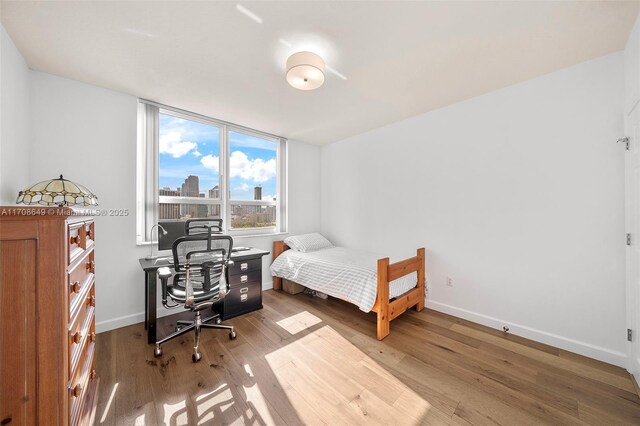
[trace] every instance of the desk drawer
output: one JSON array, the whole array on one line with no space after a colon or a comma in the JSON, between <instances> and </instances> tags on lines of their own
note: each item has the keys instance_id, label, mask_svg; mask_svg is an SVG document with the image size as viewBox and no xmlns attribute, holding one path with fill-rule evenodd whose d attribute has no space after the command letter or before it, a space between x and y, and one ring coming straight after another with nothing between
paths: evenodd
<instances>
[{"instance_id":1,"label":"desk drawer","mask_svg":"<svg viewBox=\"0 0 640 426\"><path fill-rule=\"evenodd\" d=\"M246 285L233 287L231 289L224 299L224 314L223 316L225 319L258 309L262 307L261 290L261 284L258 282L253 282Z\"/></svg>"},{"instance_id":2,"label":"desk drawer","mask_svg":"<svg viewBox=\"0 0 640 426\"><path fill-rule=\"evenodd\" d=\"M261 257L256 259L252 259L239 261L234 260L234 264L229 268L229 275L243 275L256 270L261 271L262 265L262 261Z\"/></svg>"},{"instance_id":3,"label":"desk drawer","mask_svg":"<svg viewBox=\"0 0 640 426\"><path fill-rule=\"evenodd\" d=\"M231 287L246 286L247 284L256 282L261 283L261 269L254 270L256 269L245 272L240 273L242 274L230 275L229 278L229 282Z\"/></svg>"}]
</instances>

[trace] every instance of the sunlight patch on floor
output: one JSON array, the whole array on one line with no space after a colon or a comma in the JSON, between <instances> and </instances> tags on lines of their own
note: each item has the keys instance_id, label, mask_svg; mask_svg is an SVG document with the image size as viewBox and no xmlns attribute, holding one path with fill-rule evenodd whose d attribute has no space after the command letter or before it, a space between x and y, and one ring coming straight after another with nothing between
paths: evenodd
<instances>
[{"instance_id":1,"label":"sunlight patch on floor","mask_svg":"<svg viewBox=\"0 0 640 426\"><path fill-rule=\"evenodd\" d=\"M247 414L253 416L253 412L248 412L250 411L254 411L260 415L262 422L266 423L267 425L276 424L276 423L271 415L271 410L260 389L257 383L254 383L248 386L243 384L243 388L246 396L246 400L248 404L253 409L248 411ZM244 364L244 368L247 373L248 377L255 380L255 377L249 364Z\"/></svg>"},{"instance_id":2,"label":"sunlight patch on floor","mask_svg":"<svg viewBox=\"0 0 640 426\"><path fill-rule=\"evenodd\" d=\"M109 411L117 390L119 383L115 383L113 387L109 398L99 423L104 423L105 421Z\"/></svg>"},{"instance_id":3,"label":"sunlight patch on floor","mask_svg":"<svg viewBox=\"0 0 640 426\"><path fill-rule=\"evenodd\" d=\"M302 423L315 424L320 420L330 424L352 424L375 423L406 425L420 424L428 413L431 405L384 368L329 326L325 326L265 356L265 358L300 419Z\"/></svg>"},{"instance_id":4,"label":"sunlight patch on floor","mask_svg":"<svg viewBox=\"0 0 640 426\"><path fill-rule=\"evenodd\" d=\"M143 414L139 416L134 420L134 426L144 426L146 425L145 420L145 414Z\"/></svg>"},{"instance_id":5,"label":"sunlight patch on floor","mask_svg":"<svg viewBox=\"0 0 640 426\"><path fill-rule=\"evenodd\" d=\"M226 383L223 383L213 390L196 396L196 407L198 414L198 424L205 424L214 420L215 417L218 413L227 411L233 404L233 396Z\"/></svg>"},{"instance_id":6,"label":"sunlight patch on floor","mask_svg":"<svg viewBox=\"0 0 640 426\"><path fill-rule=\"evenodd\" d=\"M281 320L276 323L291 334L294 335L302 331L322 322L322 320L316 316L312 314L307 311L304 311L299 313Z\"/></svg>"},{"instance_id":7,"label":"sunlight patch on floor","mask_svg":"<svg viewBox=\"0 0 640 426\"><path fill-rule=\"evenodd\" d=\"M184 400L178 402L174 404L163 404L164 412L164 419L163 421L165 425L187 425L189 420L186 408L186 401Z\"/></svg>"}]
</instances>

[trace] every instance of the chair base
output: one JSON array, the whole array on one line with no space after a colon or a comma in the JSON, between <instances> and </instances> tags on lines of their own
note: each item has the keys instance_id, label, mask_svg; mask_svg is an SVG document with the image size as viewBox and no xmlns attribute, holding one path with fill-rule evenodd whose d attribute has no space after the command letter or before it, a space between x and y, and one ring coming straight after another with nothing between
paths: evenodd
<instances>
[{"instance_id":1,"label":"chair base","mask_svg":"<svg viewBox=\"0 0 640 426\"><path fill-rule=\"evenodd\" d=\"M229 336L230 340L234 340L237 336L233 326L222 325L219 315L215 315L204 320L202 319L199 311L196 311L194 321L179 320L175 332L156 342L156 346L154 350L154 356L158 357L162 356L163 352L161 345L166 342L193 330L195 331L194 342L194 354L192 354L192 360L195 364L200 361L202 357L198 349L199 345L201 330L203 329L220 329L229 330ZM215 324L209 324L209 322L215 320Z\"/></svg>"}]
</instances>

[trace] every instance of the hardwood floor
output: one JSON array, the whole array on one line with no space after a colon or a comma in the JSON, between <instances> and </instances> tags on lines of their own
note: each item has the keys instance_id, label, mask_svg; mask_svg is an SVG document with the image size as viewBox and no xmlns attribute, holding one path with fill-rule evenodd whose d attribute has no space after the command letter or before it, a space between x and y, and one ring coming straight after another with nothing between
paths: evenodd
<instances>
[{"instance_id":1,"label":"hardwood floor","mask_svg":"<svg viewBox=\"0 0 640 426\"><path fill-rule=\"evenodd\" d=\"M97 425L166 424L280 424L341 425L364 424L487 424L519 425L534 424L640 424L640 401L628 373L620 368L429 310L406 313L393 322L391 334L382 342L375 340L376 325L375 314L365 314L352 305L333 299L323 300L302 294L293 296L280 292L263 292L264 309L226 322L237 327L238 339L229 342L227 332L203 331L202 361L196 365L191 362L192 334L165 344L163 357L155 359L141 324L99 334L97 338L97 368L101 381L96 420Z\"/></svg>"}]
</instances>

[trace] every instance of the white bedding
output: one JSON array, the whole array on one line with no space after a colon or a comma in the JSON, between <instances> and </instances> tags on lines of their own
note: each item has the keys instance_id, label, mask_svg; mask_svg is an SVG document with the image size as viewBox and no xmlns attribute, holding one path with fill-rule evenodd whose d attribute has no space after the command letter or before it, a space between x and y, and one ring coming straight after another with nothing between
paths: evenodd
<instances>
[{"instance_id":1,"label":"white bedding","mask_svg":"<svg viewBox=\"0 0 640 426\"><path fill-rule=\"evenodd\" d=\"M377 259L381 257L371 253L339 247L333 247L316 251L305 253L289 250L282 253L271 265L271 271L272 275L292 281L310 288L347 301L356 305L364 312L369 312L375 304L377 289ZM415 287L417 282L417 273L413 272L390 283L390 299L397 297Z\"/></svg>"}]
</instances>

